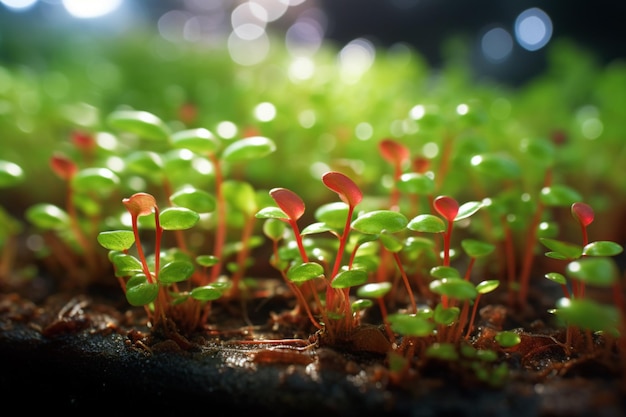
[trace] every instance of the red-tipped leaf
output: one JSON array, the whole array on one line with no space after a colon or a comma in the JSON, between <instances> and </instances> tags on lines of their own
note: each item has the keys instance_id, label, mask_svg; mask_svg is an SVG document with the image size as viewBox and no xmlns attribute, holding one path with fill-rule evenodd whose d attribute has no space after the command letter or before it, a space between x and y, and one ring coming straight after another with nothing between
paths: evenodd
<instances>
[{"instance_id":1,"label":"red-tipped leaf","mask_svg":"<svg viewBox=\"0 0 626 417\"><path fill-rule=\"evenodd\" d=\"M143 193L134 193L131 197L123 199L123 203L126 207L129 212L134 216L143 216L152 214L153 210L156 206L156 202L153 196L147 193Z\"/></svg>"},{"instance_id":2,"label":"red-tipped leaf","mask_svg":"<svg viewBox=\"0 0 626 417\"><path fill-rule=\"evenodd\" d=\"M438 196L434 201L434 206L435 210L449 222L453 222L457 215L459 211L459 205L457 201L451 197L447 196Z\"/></svg>"},{"instance_id":3,"label":"red-tipped leaf","mask_svg":"<svg viewBox=\"0 0 626 417\"><path fill-rule=\"evenodd\" d=\"M383 158L390 163L397 167L401 166L404 162L409 160L410 156L410 152L408 148L402 144L398 142L391 139L383 139L379 144L379 150Z\"/></svg>"},{"instance_id":4,"label":"red-tipped leaf","mask_svg":"<svg viewBox=\"0 0 626 417\"><path fill-rule=\"evenodd\" d=\"M594 218L594 212L592 208L588 205L581 202L577 202L572 204L571 208L571 212L574 218L578 220L583 227L587 227L593 222Z\"/></svg>"},{"instance_id":5,"label":"red-tipped leaf","mask_svg":"<svg viewBox=\"0 0 626 417\"><path fill-rule=\"evenodd\" d=\"M342 201L352 207L354 207L361 202L363 195L357 184L345 175L339 172L330 171L326 173L322 176L322 180L326 187L337 193Z\"/></svg>"},{"instance_id":6,"label":"red-tipped leaf","mask_svg":"<svg viewBox=\"0 0 626 417\"><path fill-rule=\"evenodd\" d=\"M301 198L295 193L290 190L283 188L273 188L269 193L281 210L292 220L298 220L304 213L305 209L305 205Z\"/></svg>"},{"instance_id":7,"label":"red-tipped leaf","mask_svg":"<svg viewBox=\"0 0 626 417\"><path fill-rule=\"evenodd\" d=\"M72 160L65 156L61 155L55 155L50 158L50 166L54 173L62 179L68 181L78 172L78 167Z\"/></svg>"}]
</instances>

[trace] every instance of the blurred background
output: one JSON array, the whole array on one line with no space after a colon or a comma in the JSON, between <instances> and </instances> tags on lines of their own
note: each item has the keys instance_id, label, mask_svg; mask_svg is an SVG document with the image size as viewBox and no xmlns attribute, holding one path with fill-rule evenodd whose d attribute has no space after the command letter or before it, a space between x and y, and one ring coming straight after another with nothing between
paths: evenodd
<instances>
[{"instance_id":1,"label":"blurred background","mask_svg":"<svg viewBox=\"0 0 626 417\"><path fill-rule=\"evenodd\" d=\"M525 0L508 1L494 0L245 0L152 0L148 1L112 0L0 0L0 63L36 64L54 50L62 35L107 37L142 28L157 30L164 38L176 43L194 43L227 44L235 61L251 65L266 58L270 47L268 31L282 37L289 44L306 45L309 51L316 49L321 41L336 43L339 47L361 37L376 46L389 46L399 43L411 45L435 68L441 65L445 57L447 43L454 39L463 39L468 46L466 63L477 77L486 77L513 85L521 85L546 67L545 49L553 40L565 37L590 50L604 63L626 54L623 38L622 22L626 14L626 3L612 0L537 1Z\"/></svg>"},{"instance_id":2,"label":"blurred background","mask_svg":"<svg viewBox=\"0 0 626 417\"><path fill-rule=\"evenodd\" d=\"M387 172L372 143L386 137L394 137L434 161L451 131L458 137L458 155L482 152L488 149L519 153L517 144L527 138L557 137L560 143L570 141L571 149L560 151L559 180L592 191L601 180L620 190L626 190L626 177L615 173L625 159L626 49L623 43L622 20L626 16L626 3L610 0L0 0L0 159L20 164L28 174L24 186L4 192L1 203L18 213L34 201L57 200L59 180L51 176L48 162L53 151L78 157L73 145L75 131L96 134L102 160L110 161L134 149L132 143L112 137L105 117L118 108L146 110L161 117L174 130L202 125L225 141L252 135L268 136L280 143L273 157L245 167L245 173L262 186L276 186L276 161L295 174L280 178L281 186L308 191L305 198L317 198L317 190L298 183L306 178L318 185L320 173L333 168L362 177L363 185L382 188L381 172ZM167 153L166 144L140 144L150 151ZM609 206L608 197L616 194L609 188L596 204L598 208ZM448 193L465 193L464 181ZM42 186L41 180L57 181L49 186ZM142 190L143 184L125 192Z\"/></svg>"},{"instance_id":3,"label":"blurred background","mask_svg":"<svg viewBox=\"0 0 626 417\"><path fill-rule=\"evenodd\" d=\"M223 145L246 136L265 136L278 142L277 151L262 160L228 167L233 178L248 178L256 189L284 187L296 190L313 208L333 197L320 191L320 175L332 168L359 179L359 185L374 198L385 195L394 182L388 162L379 156L377 144L382 138L395 138L409 148L416 160L442 167L437 193L453 195L460 201L473 199L475 186L483 197L502 192L502 176L527 190L541 190L546 165L554 166L554 182L576 188L605 220L594 228L603 239L623 242L626 182L622 167L626 164L626 48L622 31L626 2L603 0L159 0L0 0L0 158L24 168L24 182L1 191L0 207L19 217L35 202L64 204L63 181L51 174L49 160L57 152L82 163L81 167L106 166L122 178L119 195L160 188L161 173L177 188L186 185L190 175L198 175L198 187L211 187L213 167L205 158L181 154L166 141L156 142L120 134L106 120L117 109L139 109L158 115L172 131L198 127L210 129ZM468 187L467 169L474 169L473 155L492 154L504 173L487 164ZM121 210L118 198L111 207L86 199L84 211ZM94 136L97 148L85 153L76 138ZM136 162L138 158L156 162L148 170ZM184 169L162 169L169 163L186 164Z\"/></svg>"}]
</instances>

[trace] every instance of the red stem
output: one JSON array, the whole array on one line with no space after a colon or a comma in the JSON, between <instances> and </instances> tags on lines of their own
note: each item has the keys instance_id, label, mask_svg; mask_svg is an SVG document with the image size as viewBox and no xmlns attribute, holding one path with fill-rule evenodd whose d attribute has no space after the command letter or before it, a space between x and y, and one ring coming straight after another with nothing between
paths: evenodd
<instances>
[{"instance_id":1,"label":"red stem","mask_svg":"<svg viewBox=\"0 0 626 417\"><path fill-rule=\"evenodd\" d=\"M217 216L216 229L214 239L214 255L219 261L212 267L211 276L211 282L216 281L220 274L223 261L222 258L223 249L226 236L226 228L227 224L226 219L226 203L224 199L222 187L223 177L219 159L213 154L209 155L210 159L213 164L215 173L216 212Z\"/></svg>"},{"instance_id":2,"label":"red stem","mask_svg":"<svg viewBox=\"0 0 626 417\"><path fill-rule=\"evenodd\" d=\"M156 228L155 235L156 235L155 240L155 277L158 283L158 276L160 268L160 251L162 239L162 235L163 231L162 227L160 226L159 213L158 207L154 206L155 214L155 230Z\"/></svg>"},{"instance_id":3,"label":"red stem","mask_svg":"<svg viewBox=\"0 0 626 417\"><path fill-rule=\"evenodd\" d=\"M471 333L471 332L477 311L478 307L478 303L480 299L482 294L479 293L476 298L473 305L471 317L468 323L468 327L467 332L465 336L466 339L468 339Z\"/></svg>"},{"instance_id":4,"label":"red stem","mask_svg":"<svg viewBox=\"0 0 626 417\"><path fill-rule=\"evenodd\" d=\"M512 305L514 304L514 294L515 272L516 266L515 260L515 256L513 236L510 228L509 228L505 218L502 218L503 227L505 234L504 248L505 252L506 266L508 289L507 287L509 304Z\"/></svg>"},{"instance_id":5,"label":"red stem","mask_svg":"<svg viewBox=\"0 0 626 417\"><path fill-rule=\"evenodd\" d=\"M355 206L349 205L345 226L339 241L339 246L331 275L330 284L338 274L341 265L347 241L349 235L352 216ZM332 310L336 307L337 297L336 298L337 291L330 285L328 285L326 291L326 296L327 308ZM344 313L347 320L351 320L351 313L352 315L351 307L349 303L349 287L343 290L344 307Z\"/></svg>"},{"instance_id":6,"label":"red stem","mask_svg":"<svg viewBox=\"0 0 626 417\"><path fill-rule=\"evenodd\" d=\"M293 219L289 219L288 222L290 225L294 233L294 236L296 240L302 260L305 263L309 261L303 244L303 240L298 227L297 221Z\"/></svg>"},{"instance_id":7,"label":"red stem","mask_svg":"<svg viewBox=\"0 0 626 417\"><path fill-rule=\"evenodd\" d=\"M237 254L236 262L237 264L237 269L232 277L232 287L235 293L238 293L239 284L245 272L245 262L247 258L250 251L249 242L250 238L252 235L256 218L253 216L249 216L243 228L241 241L242 243L242 249Z\"/></svg>"},{"instance_id":8,"label":"red stem","mask_svg":"<svg viewBox=\"0 0 626 417\"><path fill-rule=\"evenodd\" d=\"M143 271L146 276L149 283L153 283L154 282L147 264L140 240L139 236L138 227L138 216L132 213L131 219L133 231L135 239L135 243L137 248L138 255L141 262Z\"/></svg>"},{"instance_id":9,"label":"red stem","mask_svg":"<svg viewBox=\"0 0 626 417\"><path fill-rule=\"evenodd\" d=\"M471 277L471 273L476 260L476 258L472 257L469 262L468 268L467 269L464 278L467 281L469 281Z\"/></svg>"},{"instance_id":10,"label":"red stem","mask_svg":"<svg viewBox=\"0 0 626 417\"><path fill-rule=\"evenodd\" d=\"M402 265L401 259L397 253L393 251L393 256L399 269L401 273L402 278L405 284L410 300L413 312L417 314L417 307L413 292L411 287L406 273Z\"/></svg>"},{"instance_id":11,"label":"red stem","mask_svg":"<svg viewBox=\"0 0 626 417\"><path fill-rule=\"evenodd\" d=\"M450 245L453 225L453 221L448 221L446 233L445 231L444 236L444 253L443 266L450 266Z\"/></svg>"},{"instance_id":12,"label":"red stem","mask_svg":"<svg viewBox=\"0 0 626 417\"><path fill-rule=\"evenodd\" d=\"M528 229L528 234L526 238L526 243L522 268L520 275L520 285L518 297L518 301L520 306L525 304L528 295L530 275L532 268L534 256L534 250L536 243L536 236L538 227L544 208L543 204L539 198L538 200L537 208ZM551 171L549 168L546 173L543 186L548 187L551 183Z\"/></svg>"}]
</instances>

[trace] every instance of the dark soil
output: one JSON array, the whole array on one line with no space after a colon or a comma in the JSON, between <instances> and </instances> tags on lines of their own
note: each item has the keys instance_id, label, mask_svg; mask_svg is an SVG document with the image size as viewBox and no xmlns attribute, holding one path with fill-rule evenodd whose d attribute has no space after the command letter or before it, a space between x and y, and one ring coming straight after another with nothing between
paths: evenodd
<instances>
[{"instance_id":1,"label":"dark soil","mask_svg":"<svg viewBox=\"0 0 626 417\"><path fill-rule=\"evenodd\" d=\"M180 413L194 411L213 416L230 416L238 414L284 416L487 416L518 417L625 416L626 405L623 373L610 357L566 357L562 349L540 344L557 337L525 332L526 354L511 354L507 359L511 368L510 377L503 386L493 387L480 383L448 363L433 361L418 371L399 377L390 372L386 355L347 346L320 346L315 337L295 333L286 326L277 326L266 319L285 306L286 300L252 301L246 306L247 316L261 317L258 323L232 320L232 309L242 306L216 307L215 316L228 315L231 319L191 337L179 335L160 338L151 333L142 321L142 310L129 308L124 299L114 296L102 298L103 291L97 291L98 296L62 294L43 298L36 304L14 291L0 295L0 389L4 404L22 410L44 410L83 413L90 412L113 412L127 414L142 412ZM265 343L249 341L282 338L294 339L300 342Z\"/></svg>"}]
</instances>

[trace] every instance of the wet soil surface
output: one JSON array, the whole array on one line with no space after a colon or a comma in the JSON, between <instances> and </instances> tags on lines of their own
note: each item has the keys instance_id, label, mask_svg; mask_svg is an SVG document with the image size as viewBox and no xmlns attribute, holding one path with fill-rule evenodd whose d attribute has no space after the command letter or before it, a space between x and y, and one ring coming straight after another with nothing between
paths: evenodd
<instances>
[{"instance_id":1,"label":"wet soil surface","mask_svg":"<svg viewBox=\"0 0 626 417\"><path fill-rule=\"evenodd\" d=\"M433 363L427 369L398 381L389 371L385 356L374 352L353 351L315 345L315 339L303 337L298 343L248 343L253 339L269 340L279 338L275 330L261 322L227 331L211 329L193 338L153 339L140 321L141 311L123 308L124 300L103 300L86 296L55 296L36 304L15 293L0 294L0 389L4 404L23 410L43 410L82 414L87 412L133 414L141 412L179 413L192 411L214 416L250 415L295 416L485 416L535 417L582 416L617 417L626 415L626 404L623 378L606 361L592 360L565 363L562 359L548 357L549 350L511 371L511 377L503 386L491 387L461 377L442 364Z\"/></svg>"}]
</instances>

